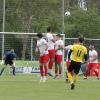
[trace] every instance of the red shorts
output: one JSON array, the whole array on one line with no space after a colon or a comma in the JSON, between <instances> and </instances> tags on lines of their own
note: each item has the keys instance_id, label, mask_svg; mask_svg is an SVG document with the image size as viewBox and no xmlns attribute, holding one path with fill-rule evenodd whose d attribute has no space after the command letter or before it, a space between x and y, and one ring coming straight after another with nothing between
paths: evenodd
<instances>
[{"instance_id":1,"label":"red shorts","mask_svg":"<svg viewBox=\"0 0 100 100\"><path fill-rule=\"evenodd\" d=\"M48 50L49 54L49 58L55 58L55 50L53 48L52 50Z\"/></svg>"},{"instance_id":2,"label":"red shorts","mask_svg":"<svg viewBox=\"0 0 100 100\"><path fill-rule=\"evenodd\" d=\"M62 61L62 55L55 55L55 60L57 63L61 63Z\"/></svg>"},{"instance_id":3,"label":"red shorts","mask_svg":"<svg viewBox=\"0 0 100 100\"><path fill-rule=\"evenodd\" d=\"M90 69L97 68L98 67L98 63L90 63L86 66Z\"/></svg>"},{"instance_id":4,"label":"red shorts","mask_svg":"<svg viewBox=\"0 0 100 100\"><path fill-rule=\"evenodd\" d=\"M66 61L66 67L68 68L71 62L72 61Z\"/></svg>"},{"instance_id":5,"label":"red shorts","mask_svg":"<svg viewBox=\"0 0 100 100\"><path fill-rule=\"evenodd\" d=\"M46 55L40 56L39 61L41 63L47 63L49 60L49 55L47 53Z\"/></svg>"},{"instance_id":6,"label":"red shorts","mask_svg":"<svg viewBox=\"0 0 100 100\"><path fill-rule=\"evenodd\" d=\"M94 70L95 72L96 68L99 72L99 63L90 63L86 66L88 67L90 71L90 75L93 76L95 76Z\"/></svg>"}]
</instances>

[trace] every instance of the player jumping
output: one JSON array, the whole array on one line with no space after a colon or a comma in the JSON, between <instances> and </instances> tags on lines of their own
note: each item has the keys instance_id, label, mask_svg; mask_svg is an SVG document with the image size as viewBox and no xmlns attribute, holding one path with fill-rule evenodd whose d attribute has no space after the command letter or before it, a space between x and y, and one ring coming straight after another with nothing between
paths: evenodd
<instances>
[{"instance_id":1,"label":"player jumping","mask_svg":"<svg viewBox=\"0 0 100 100\"><path fill-rule=\"evenodd\" d=\"M62 62L63 54L64 44L62 39L61 41L61 35L56 35L55 49L56 53L55 58L55 78L59 77L57 76L62 76ZM59 73L58 75L58 71L59 69Z\"/></svg>"},{"instance_id":2,"label":"player jumping","mask_svg":"<svg viewBox=\"0 0 100 100\"><path fill-rule=\"evenodd\" d=\"M40 66L39 64L40 68L40 72L41 76L40 82L46 82L47 78L48 71L47 70L47 66L49 58L48 52L48 48L47 41L41 37L43 37L43 35L39 33L37 35L37 43L36 52L38 52L39 50L40 54L39 62Z\"/></svg>"},{"instance_id":3,"label":"player jumping","mask_svg":"<svg viewBox=\"0 0 100 100\"><path fill-rule=\"evenodd\" d=\"M48 27L47 30L46 39L48 43L48 47L49 57L49 61L48 65L49 63L48 68L48 74L49 76L53 76L52 73L52 68L54 63L55 55L55 51L54 46L55 40L51 31L52 31L50 27Z\"/></svg>"}]
</instances>

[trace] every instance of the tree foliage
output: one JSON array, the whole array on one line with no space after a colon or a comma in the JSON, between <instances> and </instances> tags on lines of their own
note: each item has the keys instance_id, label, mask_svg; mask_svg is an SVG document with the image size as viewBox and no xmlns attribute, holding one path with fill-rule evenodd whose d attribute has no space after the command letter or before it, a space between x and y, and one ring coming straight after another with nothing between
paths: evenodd
<instances>
[{"instance_id":1,"label":"tree foliage","mask_svg":"<svg viewBox=\"0 0 100 100\"><path fill-rule=\"evenodd\" d=\"M6 16L5 31L12 32L46 32L46 28L49 26L51 26L53 30L53 32L57 33L61 33L62 31L62 0L6 0ZM79 8L78 0L65 0L65 12L68 11L70 11L71 15L69 16L65 16L65 22L64 20L65 26L65 31L66 37L77 37L80 35L82 35L86 37L87 38L100 38L100 8L99 10L100 6L99 7L100 0L86 0L87 2L87 11L85 11ZM22 58L25 59L26 52L26 45L28 36L29 35L25 36L24 35L20 37L23 37L22 41L18 44L21 45L22 51L20 54L22 54ZM3 0L0 0L0 31L2 31L3 12ZM14 39L14 41L18 41L18 39L16 36L12 39ZM12 45L10 46L15 46L13 45Z\"/></svg>"},{"instance_id":2,"label":"tree foliage","mask_svg":"<svg viewBox=\"0 0 100 100\"><path fill-rule=\"evenodd\" d=\"M48 26L52 26L54 32L60 33L62 30L62 0L15 0L6 0L6 27L5 31L25 32L46 32L46 27ZM96 7L97 2L99 2L99 0L93 1L89 2L91 1L87 0L87 4L92 4L90 5L92 6L89 6L87 11L84 11L80 9L78 4L78 0L65 0L65 13L68 9L71 13L71 16L65 17L65 32L67 35L67 37L77 37L78 34L81 34L86 36L87 37L97 37L99 36L100 28L99 30L100 24L100 17L99 12ZM2 21L0 21L0 26L2 26ZM2 5L3 2L1 2L0 5ZM0 30L2 31L2 27ZM92 5L93 4L96 4L94 5L96 6ZM2 10L1 7L0 9ZM1 14L2 16L2 13Z\"/></svg>"},{"instance_id":3,"label":"tree foliage","mask_svg":"<svg viewBox=\"0 0 100 100\"><path fill-rule=\"evenodd\" d=\"M84 11L76 7L75 9L71 11L71 16L65 18L65 25L66 27L65 32L68 34L66 35L72 37L76 37L80 34L81 34L86 37L90 38L94 37L92 38L97 38L98 36L100 37L99 35L100 31L100 17L99 13L96 8L90 8L86 11Z\"/></svg>"}]
</instances>

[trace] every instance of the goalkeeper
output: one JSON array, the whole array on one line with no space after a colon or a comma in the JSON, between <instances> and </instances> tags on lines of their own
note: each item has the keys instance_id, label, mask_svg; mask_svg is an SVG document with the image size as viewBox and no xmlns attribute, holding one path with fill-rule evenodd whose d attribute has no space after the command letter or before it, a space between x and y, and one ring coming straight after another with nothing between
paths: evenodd
<instances>
[{"instance_id":1,"label":"goalkeeper","mask_svg":"<svg viewBox=\"0 0 100 100\"><path fill-rule=\"evenodd\" d=\"M14 49L12 49L5 54L1 63L2 66L0 74L1 76L4 71L7 65L10 65L13 71L13 75L15 76L15 63L14 63L16 59L16 52L15 54Z\"/></svg>"}]
</instances>

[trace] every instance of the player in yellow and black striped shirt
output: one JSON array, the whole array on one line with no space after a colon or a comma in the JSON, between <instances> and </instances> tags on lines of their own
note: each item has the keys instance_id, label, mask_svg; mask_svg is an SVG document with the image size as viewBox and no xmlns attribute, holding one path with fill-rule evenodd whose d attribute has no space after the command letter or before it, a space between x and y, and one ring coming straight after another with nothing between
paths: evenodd
<instances>
[{"instance_id":1,"label":"player in yellow and black striped shirt","mask_svg":"<svg viewBox=\"0 0 100 100\"><path fill-rule=\"evenodd\" d=\"M74 89L75 85L75 81L76 82L78 78L78 74L81 67L81 65L84 59L85 59L86 62L87 60L87 48L83 45L84 39L85 38L79 38L78 41L78 43L74 44L71 49L68 56L68 59L70 59L70 54L71 56L71 63L68 69L68 78L70 82L71 86L71 89ZM73 77L71 73L74 72L74 76ZM74 80L73 78L74 77Z\"/></svg>"}]
</instances>

